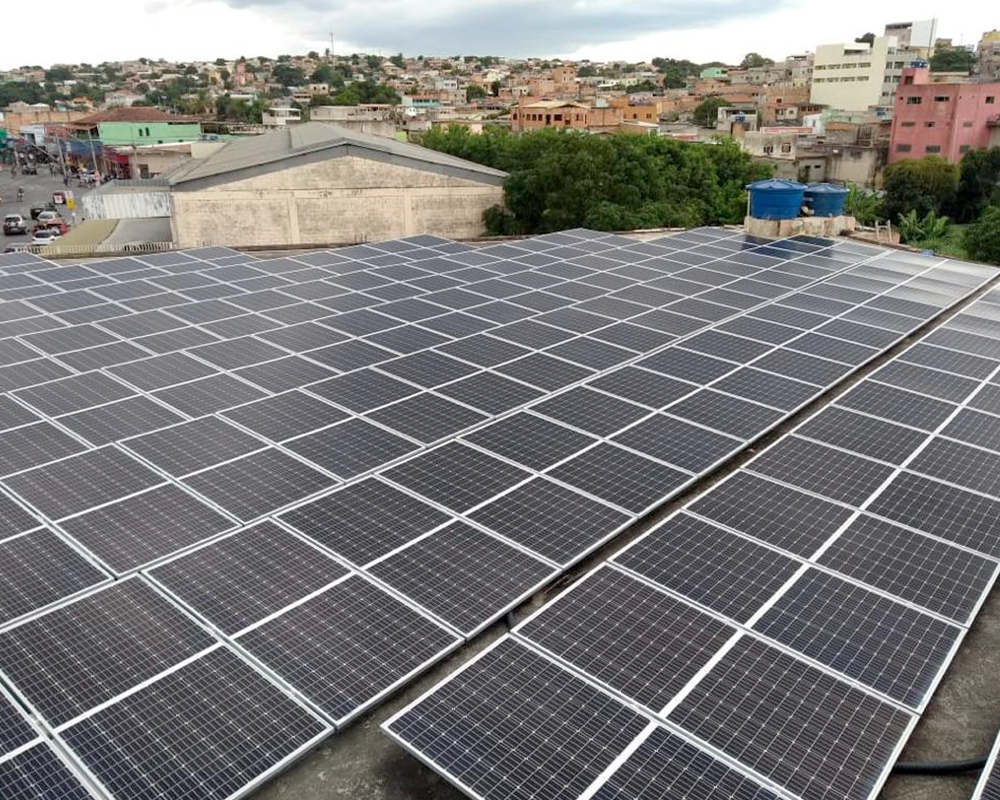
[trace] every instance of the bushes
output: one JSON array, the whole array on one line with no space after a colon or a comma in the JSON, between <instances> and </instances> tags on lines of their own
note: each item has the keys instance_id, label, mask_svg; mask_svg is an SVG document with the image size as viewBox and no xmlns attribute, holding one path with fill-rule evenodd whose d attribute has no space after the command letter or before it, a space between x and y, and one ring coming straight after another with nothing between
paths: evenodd
<instances>
[{"instance_id":1,"label":"bushes","mask_svg":"<svg viewBox=\"0 0 1000 800\"><path fill-rule=\"evenodd\" d=\"M538 233L582 226L602 230L625 230L650 227L688 226L740 222L746 209L745 183L769 176L770 168L755 163L731 140L698 145L659 137L624 134L597 136L577 131L549 129L513 134L498 128L487 128L482 136L472 135L455 125L447 130L434 130L420 137L419 144L511 173L504 187L506 209L492 209L483 216L489 233Z\"/></svg>"},{"instance_id":2,"label":"bushes","mask_svg":"<svg viewBox=\"0 0 1000 800\"><path fill-rule=\"evenodd\" d=\"M967 228L964 238L964 245L970 259L987 263L1000 265L1000 206L991 206L982 213L976 222Z\"/></svg>"},{"instance_id":3,"label":"bushes","mask_svg":"<svg viewBox=\"0 0 1000 800\"><path fill-rule=\"evenodd\" d=\"M959 177L958 167L937 156L928 156L921 159L903 160L887 167L884 176L885 189L884 212L886 217L894 221L910 211L915 211L920 218L929 213L940 214L950 213L955 203Z\"/></svg>"}]
</instances>

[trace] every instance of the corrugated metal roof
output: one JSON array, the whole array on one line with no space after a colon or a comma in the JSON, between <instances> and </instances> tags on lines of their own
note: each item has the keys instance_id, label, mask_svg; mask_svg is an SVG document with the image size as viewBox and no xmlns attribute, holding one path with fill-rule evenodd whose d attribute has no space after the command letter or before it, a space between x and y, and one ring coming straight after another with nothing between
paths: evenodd
<instances>
[{"instance_id":1,"label":"corrugated metal roof","mask_svg":"<svg viewBox=\"0 0 1000 800\"><path fill-rule=\"evenodd\" d=\"M230 142L207 158L189 162L165 174L172 186L179 184L282 161L305 154L348 147L386 154L409 161L453 168L494 178L506 178L506 173L469 161L412 144L362 133L343 127L321 122L312 122L288 126L286 129Z\"/></svg>"}]
</instances>

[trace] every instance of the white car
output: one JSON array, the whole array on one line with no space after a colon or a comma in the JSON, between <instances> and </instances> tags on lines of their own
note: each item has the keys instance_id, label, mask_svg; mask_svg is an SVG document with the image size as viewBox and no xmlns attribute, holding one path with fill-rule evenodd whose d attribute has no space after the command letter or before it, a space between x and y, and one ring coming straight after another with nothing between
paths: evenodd
<instances>
[{"instance_id":1,"label":"white car","mask_svg":"<svg viewBox=\"0 0 1000 800\"><path fill-rule=\"evenodd\" d=\"M36 231L33 235L31 241L31 245L48 245L53 243L61 237L58 231L53 229L42 229Z\"/></svg>"},{"instance_id":2,"label":"white car","mask_svg":"<svg viewBox=\"0 0 1000 800\"><path fill-rule=\"evenodd\" d=\"M60 215L55 211L46 210L40 213L37 218L37 223L46 223L56 221L61 219Z\"/></svg>"}]
</instances>

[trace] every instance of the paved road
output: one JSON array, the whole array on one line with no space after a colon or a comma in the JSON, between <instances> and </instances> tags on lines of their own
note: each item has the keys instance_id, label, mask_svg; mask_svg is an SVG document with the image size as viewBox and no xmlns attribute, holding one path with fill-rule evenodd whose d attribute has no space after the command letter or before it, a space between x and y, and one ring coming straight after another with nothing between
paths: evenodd
<instances>
[{"instance_id":1,"label":"paved road","mask_svg":"<svg viewBox=\"0 0 1000 800\"><path fill-rule=\"evenodd\" d=\"M18 213L29 219L30 206L44 202L50 202L52 193L65 190L61 175L50 176L47 167L40 168L38 175L20 175L12 176L9 165L0 165L0 197L4 198L0 206L0 216ZM73 186L74 197L78 202L89 190ZM25 191L24 200L20 204L16 200L17 187L23 187ZM70 213L61 207L60 213L70 222ZM77 212L80 216L81 210L78 204ZM21 237L11 237L12 242Z\"/></svg>"}]
</instances>

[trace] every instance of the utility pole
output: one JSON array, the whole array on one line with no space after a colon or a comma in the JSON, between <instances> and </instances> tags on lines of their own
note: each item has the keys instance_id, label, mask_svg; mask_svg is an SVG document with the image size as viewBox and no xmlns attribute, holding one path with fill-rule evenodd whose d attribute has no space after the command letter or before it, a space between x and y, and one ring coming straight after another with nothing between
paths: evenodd
<instances>
[{"instance_id":1,"label":"utility pole","mask_svg":"<svg viewBox=\"0 0 1000 800\"><path fill-rule=\"evenodd\" d=\"M330 59L332 64L336 65L335 49L334 32L329 32L330 40Z\"/></svg>"}]
</instances>

